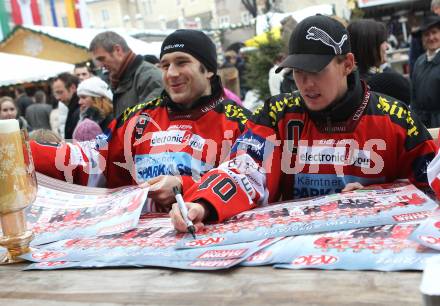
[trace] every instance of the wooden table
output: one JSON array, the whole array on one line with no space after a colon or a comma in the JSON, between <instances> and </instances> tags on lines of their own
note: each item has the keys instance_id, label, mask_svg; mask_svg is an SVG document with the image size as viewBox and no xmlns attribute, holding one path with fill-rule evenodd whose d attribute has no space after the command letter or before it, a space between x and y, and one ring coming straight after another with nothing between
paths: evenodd
<instances>
[{"instance_id":1,"label":"wooden table","mask_svg":"<svg viewBox=\"0 0 440 306\"><path fill-rule=\"evenodd\" d=\"M238 268L230 271L210 272L191 272L177 270L150 268L77 270L35 271L21 271L23 264L8 266L0 266L0 306L17 305L41 306L64 305L89 305L93 304L106 305L233 305L372 305L422 305L422 299L419 289L422 273L418 272L333 271L311 270L282 270L269 267Z\"/></svg>"}]
</instances>

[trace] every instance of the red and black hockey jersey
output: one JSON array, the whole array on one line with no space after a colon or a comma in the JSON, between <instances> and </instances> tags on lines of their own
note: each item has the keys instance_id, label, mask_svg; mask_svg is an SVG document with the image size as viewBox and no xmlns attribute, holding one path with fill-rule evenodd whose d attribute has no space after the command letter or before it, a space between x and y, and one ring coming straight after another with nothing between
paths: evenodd
<instances>
[{"instance_id":1,"label":"red and black hockey jersey","mask_svg":"<svg viewBox=\"0 0 440 306\"><path fill-rule=\"evenodd\" d=\"M207 173L198 184L194 185L185 195L185 200L191 202L203 201L211 204L217 215L213 218L219 221L254 207L282 200L329 194L341 191L347 183L356 182L366 185L377 183L391 182L397 179L406 178L417 184L427 184L426 167L434 157L437 147L427 130L405 105L388 96L369 91L359 80L356 73L349 75L349 90L341 100L329 106L326 110L315 112L308 111L299 92L279 95L272 98L248 120L245 131L235 143L232 150L234 158Z\"/></svg>"},{"instance_id":2,"label":"red and black hockey jersey","mask_svg":"<svg viewBox=\"0 0 440 306\"><path fill-rule=\"evenodd\" d=\"M113 121L104 135L98 136L96 140L91 142L66 143L56 146L32 142L31 147L37 171L53 177L78 184L111 188L138 183L160 175L182 175L184 191L206 171L218 165L222 154L226 156L237 138L243 131L249 112L232 101L224 99L219 82L213 95L200 98L190 110L180 109L165 92L161 97L135 106L126 110L118 119Z\"/></svg>"}]
</instances>

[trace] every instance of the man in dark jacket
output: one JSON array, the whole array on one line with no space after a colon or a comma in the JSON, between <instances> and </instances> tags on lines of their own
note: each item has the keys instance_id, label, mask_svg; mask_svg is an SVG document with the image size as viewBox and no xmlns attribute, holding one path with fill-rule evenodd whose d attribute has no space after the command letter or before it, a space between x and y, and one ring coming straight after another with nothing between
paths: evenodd
<instances>
[{"instance_id":1,"label":"man in dark jacket","mask_svg":"<svg viewBox=\"0 0 440 306\"><path fill-rule=\"evenodd\" d=\"M34 101L36 102L29 106L26 110L25 118L34 130L39 129L44 129L51 130L50 121L50 114L52 110L52 106L46 103L46 95L44 91L38 90L34 95Z\"/></svg>"},{"instance_id":2,"label":"man in dark jacket","mask_svg":"<svg viewBox=\"0 0 440 306\"><path fill-rule=\"evenodd\" d=\"M31 98L27 95L25 89L21 86L19 86L15 88L15 93L16 99L15 101L19 111L19 115L24 117L26 112L26 108L31 105L33 104L33 102Z\"/></svg>"},{"instance_id":3,"label":"man in dark jacket","mask_svg":"<svg viewBox=\"0 0 440 306\"><path fill-rule=\"evenodd\" d=\"M144 61L142 56L134 54L127 44L123 37L112 31L108 31L99 34L92 40L89 49L97 63L99 65L109 71L111 87L113 92L113 99L114 113L116 117L120 116L126 108L131 107L148 99L157 97L161 94L162 90L161 72L158 68L151 64Z\"/></svg>"},{"instance_id":4,"label":"man in dark jacket","mask_svg":"<svg viewBox=\"0 0 440 306\"><path fill-rule=\"evenodd\" d=\"M79 79L75 76L69 73L61 73L56 77L52 83L52 89L54 97L59 101L63 103L68 107L68 111L67 118L65 123L64 138L67 139L72 139L72 135L75 128L79 119L79 99L76 93L77 87L79 83Z\"/></svg>"},{"instance_id":5,"label":"man in dark jacket","mask_svg":"<svg viewBox=\"0 0 440 306\"><path fill-rule=\"evenodd\" d=\"M428 16L423 22L421 29L423 46L424 45L427 52L418 58L414 66L414 70L412 74L412 97L411 106L415 113L421 118L423 123L429 128L433 128L440 127L440 84L439 80L440 70L440 16Z\"/></svg>"}]
</instances>

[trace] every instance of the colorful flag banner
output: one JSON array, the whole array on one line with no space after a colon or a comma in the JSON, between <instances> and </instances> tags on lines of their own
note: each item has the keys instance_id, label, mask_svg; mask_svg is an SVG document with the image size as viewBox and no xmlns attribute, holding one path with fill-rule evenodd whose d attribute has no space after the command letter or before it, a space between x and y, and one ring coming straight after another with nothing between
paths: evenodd
<instances>
[{"instance_id":1,"label":"colorful flag banner","mask_svg":"<svg viewBox=\"0 0 440 306\"><path fill-rule=\"evenodd\" d=\"M30 5L32 14L33 24L36 25L42 25L41 15L40 12L40 8L37 0L31 0L31 4Z\"/></svg>"},{"instance_id":2,"label":"colorful flag banner","mask_svg":"<svg viewBox=\"0 0 440 306\"><path fill-rule=\"evenodd\" d=\"M10 14L7 12L6 7L5 0L0 0L0 40L1 40L9 34L10 30Z\"/></svg>"},{"instance_id":3,"label":"colorful flag banner","mask_svg":"<svg viewBox=\"0 0 440 306\"><path fill-rule=\"evenodd\" d=\"M41 19L39 7L37 0L11 0L12 17L15 24L20 25L41 25Z\"/></svg>"},{"instance_id":4,"label":"colorful flag banner","mask_svg":"<svg viewBox=\"0 0 440 306\"><path fill-rule=\"evenodd\" d=\"M79 0L74 0L74 15L75 23L77 28L82 28L81 16L79 8L80 8Z\"/></svg>"},{"instance_id":5,"label":"colorful flag banner","mask_svg":"<svg viewBox=\"0 0 440 306\"><path fill-rule=\"evenodd\" d=\"M76 6L76 0L63 0L65 1L66 15L67 19L67 23L68 27L70 27L74 28L78 27L77 22L76 9L75 4Z\"/></svg>"},{"instance_id":6,"label":"colorful flag banner","mask_svg":"<svg viewBox=\"0 0 440 306\"><path fill-rule=\"evenodd\" d=\"M55 0L50 0L50 9L53 25L53 26L58 27L58 22L57 17L55 4Z\"/></svg>"},{"instance_id":7,"label":"colorful flag banner","mask_svg":"<svg viewBox=\"0 0 440 306\"><path fill-rule=\"evenodd\" d=\"M21 25L23 24L23 20L22 16L21 9L19 2L19 0L11 0L11 15L13 22L17 25Z\"/></svg>"},{"instance_id":8,"label":"colorful flag banner","mask_svg":"<svg viewBox=\"0 0 440 306\"><path fill-rule=\"evenodd\" d=\"M81 26L84 28L89 28L90 26L89 16L87 12L87 8L86 1L84 0L76 0L79 2L77 8L79 12L79 17L81 22Z\"/></svg>"}]
</instances>

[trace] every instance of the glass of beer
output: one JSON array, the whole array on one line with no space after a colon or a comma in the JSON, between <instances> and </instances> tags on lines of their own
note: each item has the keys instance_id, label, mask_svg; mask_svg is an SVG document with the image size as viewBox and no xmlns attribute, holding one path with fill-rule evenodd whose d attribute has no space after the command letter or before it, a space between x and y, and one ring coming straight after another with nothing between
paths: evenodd
<instances>
[{"instance_id":1,"label":"glass of beer","mask_svg":"<svg viewBox=\"0 0 440 306\"><path fill-rule=\"evenodd\" d=\"M7 251L4 258L0 258L0 263L13 263L22 261L18 256L23 254L29 252L29 244L33 236L32 231L28 231L26 227L25 208L35 201L37 189L37 185L34 166L27 136L27 131L19 129L18 121L14 119L0 120L0 220L2 232L0 235L0 246L5 247Z\"/></svg>"}]
</instances>

